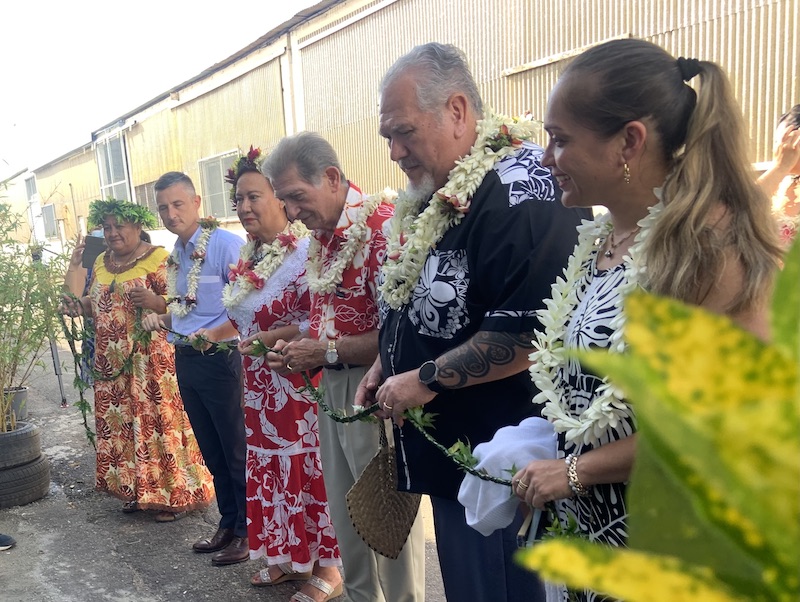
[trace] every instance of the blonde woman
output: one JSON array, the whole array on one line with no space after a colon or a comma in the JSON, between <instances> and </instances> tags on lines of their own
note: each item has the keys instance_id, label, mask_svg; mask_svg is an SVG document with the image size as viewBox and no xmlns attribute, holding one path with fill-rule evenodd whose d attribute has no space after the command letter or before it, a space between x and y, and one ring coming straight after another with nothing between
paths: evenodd
<instances>
[{"instance_id":1,"label":"blonde woman","mask_svg":"<svg viewBox=\"0 0 800 602\"><path fill-rule=\"evenodd\" d=\"M538 509L552 501L564 526L574 516L581 533L591 539L620 547L628 539L625 489L634 458L636 443L634 409L624 401L624 396L600 376L586 370L576 361L549 353L562 344L570 348L608 348L619 353L624 350L622 302L628 292L638 287L722 313L763 338L768 337L767 302L780 254L766 198L750 177L741 115L724 72L715 63L673 57L652 43L632 39L609 42L586 51L568 67L551 94L543 122L550 140L542 160L562 187L562 203L573 208L604 204L609 213L580 227L579 241L566 272L566 281L553 284L553 303L539 314L543 326L536 336L531 373L541 393L535 398L559 435L557 459L530 462L512 477L515 495ZM580 592L581 600L595 600L597 593Z\"/></svg>"}]
</instances>

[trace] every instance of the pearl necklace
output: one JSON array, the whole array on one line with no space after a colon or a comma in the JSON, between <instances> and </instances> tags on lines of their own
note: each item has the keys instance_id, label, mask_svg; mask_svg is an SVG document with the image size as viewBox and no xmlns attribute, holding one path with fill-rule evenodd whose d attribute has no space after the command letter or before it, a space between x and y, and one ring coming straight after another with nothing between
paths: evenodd
<instances>
[{"instance_id":1,"label":"pearl necklace","mask_svg":"<svg viewBox=\"0 0 800 602\"><path fill-rule=\"evenodd\" d=\"M365 245L368 229L365 223L382 202L388 202L395 197L393 191L388 189L379 194L368 197L364 202L354 222L344 231L343 236L345 243L336 253L336 258L325 273L321 274L323 264L322 247L316 237L311 238L306 266L306 275L309 288L313 294L322 294L332 293L341 284L344 270L350 266L357 251Z\"/></svg>"},{"instance_id":2,"label":"pearl necklace","mask_svg":"<svg viewBox=\"0 0 800 602\"><path fill-rule=\"evenodd\" d=\"M568 351L564 344L567 330L578 304L578 285L593 265L603 239L611 233L610 217L606 214L591 221L585 221L578 228L578 241L565 269L563 278L558 278L551 288L552 297L544 301L546 307L536 312L544 330L537 330L533 342L534 350L529 357L532 363L529 370L534 384L539 390L532 402L545 405L541 414L554 424L556 432L565 433L566 442L588 445L598 445L605 434L613 431L622 436L629 434L625 428L628 419L632 417L632 410L625 401L623 392L605 379L595 392L592 401L579 417L573 417L569 411L571 400L565 387L562 374L568 363ZM624 259L624 277L615 306L617 316L609 323L612 330L608 347L611 352L622 353L625 349L624 334L625 316L623 309L624 299L645 280L646 265L642 250L651 229L663 210L663 202L650 207L648 216L638 222L639 232Z\"/></svg>"},{"instance_id":3,"label":"pearl necklace","mask_svg":"<svg viewBox=\"0 0 800 602\"><path fill-rule=\"evenodd\" d=\"M457 162L449 174L447 183L429 198L411 198L402 191L398 199L387 247L387 257L382 269L384 281L380 288L383 298L393 309L398 310L408 303L412 292L416 286L429 252L452 226L459 224L468 211L474 194L488 173L498 161L513 154L525 140L530 140L538 130L537 123L527 120L518 120L495 114L487 111L485 117L476 124L477 138L468 155ZM421 206L428 199L427 207L420 213Z\"/></svg>"},{"instance_id":4,"label":"pearl necklace","mask_svg":"<svg viewBox=\"0 0 800 602\"><path fill-rule=\"evenodd\" d=\"M187 275L187 290L185 296L179 296L177 290L177 276L179 264L179 257L177 244L168 258L166 263L167 281L167 298L168 310L171 315L179 317L184 317L192 311L197 303L197 292L200 272L206 257L207 246L211 236L219 224L215 218L210 217L200 220L201 234L190 257L193 263Z\"/></svg>"},{"instance_id":5,"label":"pearl necklace","mask_svg":"<svg viewBox=\"0 0 800 602\"><path fill-rule=\"evenodd\" d=\"M269 244L260 244L253 239L243 246L240 251L240 260L236 266L231 265L231 270L229 274L229 281L223 289L222 298L222 303L228 310L232 309L240 303L247 294L254 290L260 290L273 273L281 266L286 256L296 248L298 240L309 236L309 231L301 222L297 221L288 224L280 234Z\"/></svg>"}]
</instances>

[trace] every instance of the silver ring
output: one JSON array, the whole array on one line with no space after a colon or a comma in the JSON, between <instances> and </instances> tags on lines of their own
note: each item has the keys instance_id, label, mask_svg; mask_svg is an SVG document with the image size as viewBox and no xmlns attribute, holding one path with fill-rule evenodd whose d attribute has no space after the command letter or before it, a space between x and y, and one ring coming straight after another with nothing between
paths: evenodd
<instances>
[{"instance_id":1,"label":"silver ring","mask_svg":"<svg viewBox=\"0 0 800 602\"><path fill-rule=\"evenodd\" d=\"M387 404L384 402L383 407L384 405L384 410L387 410L392 411L394 407Z\"/></svg>"},{"instance_id":2,"label":"silver ring","mask_svg":"<svg viewBox=\"0 0 800 602\"><path fill-rule=\"evenodd\" d=\"M293 369L289 363L286 364L286 365L289 371L292 372L293 370Z\"/></svg>"}]
</instances>

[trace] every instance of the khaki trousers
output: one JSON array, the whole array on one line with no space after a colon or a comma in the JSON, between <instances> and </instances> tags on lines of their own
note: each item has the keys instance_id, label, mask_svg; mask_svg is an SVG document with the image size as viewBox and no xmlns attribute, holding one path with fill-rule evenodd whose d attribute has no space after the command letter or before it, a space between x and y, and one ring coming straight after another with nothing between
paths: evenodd
<instances>
[{"instance_id":1,"label":"khaki trousers","mask_svg":"<svg viewBox=\"0 0 800 602\"><path fill-rule=\"evenodd\" d=\"M399 559L392 560L372 551L354 530L347 509L345 495L378 450L378 430L374 424L363 422L344 424L336 422L320 410L319 419L320 449L329 507L341 554L348 597L353 602L423 602L425 595L425 544L424 527L419 512ZM357 387L368 368L357 367L340 371L324 369L322 383L324 398L329 406L353 414L352 405Z\"/></svg>"}]
</instances>

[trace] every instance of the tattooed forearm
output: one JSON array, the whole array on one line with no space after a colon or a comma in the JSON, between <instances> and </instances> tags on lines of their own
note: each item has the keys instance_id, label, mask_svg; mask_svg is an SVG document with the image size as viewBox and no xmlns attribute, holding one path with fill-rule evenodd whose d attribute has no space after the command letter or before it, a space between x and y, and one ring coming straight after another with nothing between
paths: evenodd
<instances>
[{"instance_id":1,"label":"tattooed forearm","mask_svg":"<svg viewBox=\"0 0 800 602\"><path fill-rule=\"evenodd\" d=\"M483 331L478 331L474 336L464 343L441 356L436 362L438 366L437 379L445 388L461 388L469 385L469 379L494 380L494 378L487 378L496 366L509 367L516 364L521 360L527 360L528 350L532 348L532 333L514 333ZM518 370L511 372L504 369L498 379L525 369L522 365Z\"/></svg>"}]
</instances>

